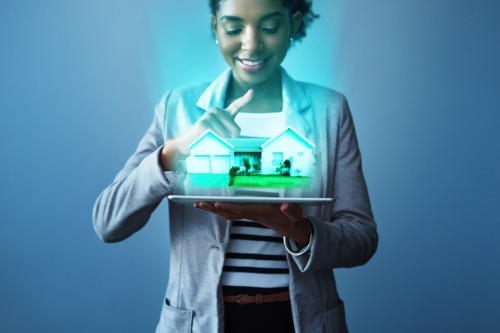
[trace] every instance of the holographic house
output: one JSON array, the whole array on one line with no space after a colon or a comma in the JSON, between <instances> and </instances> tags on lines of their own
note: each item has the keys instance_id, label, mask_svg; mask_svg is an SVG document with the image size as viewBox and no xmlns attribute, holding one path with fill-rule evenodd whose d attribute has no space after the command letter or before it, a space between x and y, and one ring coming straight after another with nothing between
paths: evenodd
<instances>
[{"instance_id":1,"label":"holographic house","mask_svg":"<svg viewBox=\"0 0 500 333\"><path fill-rule=\"evenodd\" d=\"M291 176L304 176L309 177L313 175L314 155L315 145L292 127L288 127L273 138L222 138L209 129L188 147L192 154L186 159L187 173L216 174L228 173L231 167L236 166L245 169L245 159L250 167L249 172L267 175L279 174L278 170L285 162Z\"/></svg>"}]
</instances>

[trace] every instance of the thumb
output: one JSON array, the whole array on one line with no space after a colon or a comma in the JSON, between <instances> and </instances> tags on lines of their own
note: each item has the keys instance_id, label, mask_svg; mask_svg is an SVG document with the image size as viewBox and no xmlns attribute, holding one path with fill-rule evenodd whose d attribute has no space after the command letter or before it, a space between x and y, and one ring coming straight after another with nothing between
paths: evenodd
<instances>
[{"instance_id":1,"label":"thumb","mask_svg":"<svg viewBox=\"0 0 500 333\"><path fill-rule=\"evenodd\" d=\"M303 212L301 207L295 204L283 203L280 207L280 211L291 220L294 221L299 221L301 220L303 216Z\"/></svg>"}]
</instances>

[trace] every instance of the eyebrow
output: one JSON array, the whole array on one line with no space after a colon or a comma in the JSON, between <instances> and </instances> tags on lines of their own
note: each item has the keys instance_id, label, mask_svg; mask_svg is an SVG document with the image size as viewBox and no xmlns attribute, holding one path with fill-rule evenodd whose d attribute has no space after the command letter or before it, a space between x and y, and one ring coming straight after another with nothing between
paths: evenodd
<instances>
[{"instance_id":1,"label":"eyebrow","mask_svg":"<svg viewBox=\"0 0 500 333\"><path fill-rule=\"evenodd\" d=\"M262 21L267 20L267 19L279 16L279 17L283 17L283 13L282 13L278 11L264 15L258 20ZM237 16L225 15L221 17L221 20L234 21L241 22L245 21L243 19Z\"/></svg>"}]
</instances>

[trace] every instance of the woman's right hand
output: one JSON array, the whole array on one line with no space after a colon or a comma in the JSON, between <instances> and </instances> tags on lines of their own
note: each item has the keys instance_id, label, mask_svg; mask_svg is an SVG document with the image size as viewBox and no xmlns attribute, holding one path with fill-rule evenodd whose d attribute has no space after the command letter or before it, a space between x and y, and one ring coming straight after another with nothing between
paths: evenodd
<instances>
[{"instance_id":1,"label":"woman's right hand","mask_svg":"<svg viewBox=\"0 0 500 333\"><path fill-rule=\"evenodd\" d=\"M250 102L253 97L253 90L249 89L244 95L234 100L226 109L212 108L208 111L191 127L184 133L177 137L167 141L160 154L160 161L163 171L173 171L176 163L180 158L185 158L190 155L189 146L192 143L209 129L218 135L224 138L234 138L239 136L240 132L240 128L234 120L240 109Z\"/></svg>"}]
</instances>

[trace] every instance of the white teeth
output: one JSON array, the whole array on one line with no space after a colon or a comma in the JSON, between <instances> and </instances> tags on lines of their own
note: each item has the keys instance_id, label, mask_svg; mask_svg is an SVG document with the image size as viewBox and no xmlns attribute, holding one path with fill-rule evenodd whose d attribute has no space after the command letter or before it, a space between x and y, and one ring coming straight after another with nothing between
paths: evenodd
<instances>
[{"instance_id":1,"label":"white teeth","mask_svg":"<svg viewBox=\"0 0 500 333\"><path fill-rule=\"evenodd\" d=\"M262 60L256 61L248 60L244 60L242 59L240 60L244 65L249 66L257 66L261 65L264 61Z\"/></svg>"}]
</instances>

